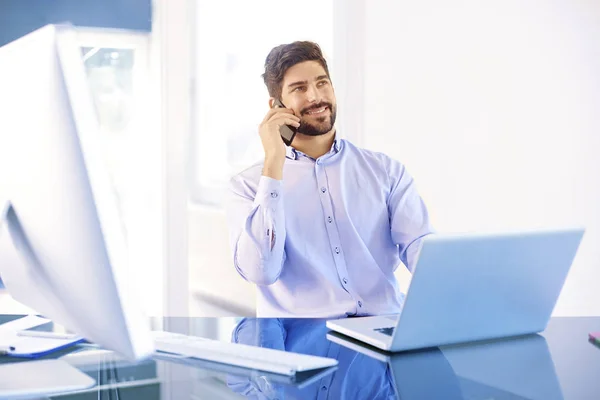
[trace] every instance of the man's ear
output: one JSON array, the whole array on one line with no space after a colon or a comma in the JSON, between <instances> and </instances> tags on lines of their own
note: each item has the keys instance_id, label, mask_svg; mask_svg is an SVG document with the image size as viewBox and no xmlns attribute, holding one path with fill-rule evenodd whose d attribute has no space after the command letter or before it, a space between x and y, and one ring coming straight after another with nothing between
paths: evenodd
<instances>
[{"instance_id":1,"label":"man's ear","mask_svg":"<svg viewBox=\"0 0 600 400\"><path fill-rule=\"evenodd\" d=\"M269 108L273 108L275 100L275 98L271 97L270 96L269 103Z\"/></svg>"}]
</instances>

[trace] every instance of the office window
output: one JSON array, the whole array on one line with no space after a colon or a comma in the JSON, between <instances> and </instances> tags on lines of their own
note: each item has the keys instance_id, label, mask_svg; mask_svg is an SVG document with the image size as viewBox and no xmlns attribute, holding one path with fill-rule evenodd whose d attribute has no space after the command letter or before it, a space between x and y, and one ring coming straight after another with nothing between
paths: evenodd
<instances>
[{"instance_id":1,"label":"office window","mask_svg":"<svg viewBox=\"0 0 600 400\"><path fill-rule=\"evenodd\" d=\"M333 0L306 0L300 6L295 2L287 1L259 0L248 2L233 0L223 0L216 2L196 2L194 21L194 49L192 123L193 129L190 148L191 194L194 201L206 204L221 205L223 201L229 177L262 158L263 152L258 133L258 126L268 109L268 93L261 77L268 52L277 45L298 40L311 40L319 43L332 70L333 20Z\"/></svg>"},{"instance_id":2,"label":"office window","mask_svg":"<svg viewBox=\"0 0 600 400\"><path fill-rule=\"evenodd\" d=\"M102 131L122 135L131 120L131 111L133 99L133 67L137 61L136 50L130 48L82 47L82 54L100 123Z\"/></svg>"},{"instance_id":3,"label":"office window","mask_svg":"<svg viewBox=\"0 0 600 400\"><path fill-rule=\"evenodd\" d=\"M102 151L110 176L117 200L128 242L131 241L132 224L143 223L134 219L135 198L139 198L144 176L139 174L140 167L149 162L142 149L148 146L141 146L146 134L143 127L148 114L143 112L147 107L148 69L148 34L123 31L83 28L78 28L78 34L81 51L95 108L104 147Z\"/></svg>"},{"instance_id":4,"label":"office window","mask_svg":"<svg viewBox=\"0 0 600 400\"><path fill-rule=\"evenodd\" d=\"M147 311L156 309L161 300L146 291L146 287L156 287L162 278L157 272L161 263L160 234L161 163L160 150L161 142L157 116L149 111L153 104L150 78L149 45L149 34L128 31L79 28L78 33L80 47L99 124L102 147L100 151L105 161L116 198L129 255L126 273L131 290L138 295Z\"/></svg>"}]
</instances>

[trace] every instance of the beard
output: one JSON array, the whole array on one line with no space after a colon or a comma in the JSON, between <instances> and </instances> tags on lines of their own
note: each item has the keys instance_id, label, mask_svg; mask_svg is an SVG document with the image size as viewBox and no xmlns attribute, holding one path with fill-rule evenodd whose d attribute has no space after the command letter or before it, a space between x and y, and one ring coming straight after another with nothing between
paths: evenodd
<instances>
[{"instance_id":1,"label":"beard","mask_svg":"<svg viewBox=\"0 0 600 400\"><path fill-rule=\"evenodd\" d=\"M297 132L309 136L317 136L325 134L332 130L336 119L337 107L332 105L333 104L323 102L315 106L302 110L301 115L305 115L312 110L321 108L324 106L328 107L330 114L329 116L316 117L317 124L309 122L302 118L300 122L300 126L297 128Z\"/></svg>"}]
</instances>

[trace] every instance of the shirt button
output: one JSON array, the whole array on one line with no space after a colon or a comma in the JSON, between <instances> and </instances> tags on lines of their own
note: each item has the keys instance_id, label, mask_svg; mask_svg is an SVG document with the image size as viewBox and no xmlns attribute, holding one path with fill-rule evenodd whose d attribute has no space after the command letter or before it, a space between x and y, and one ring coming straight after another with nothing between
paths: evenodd
<instances>
[{"instance_id":1,"label":"shirt button","mask_svg":"<svg viewBox=\"0 0 600 400\"><path fill-rule=\"evenodd\" d=\"M340 253L340 249L337 247L335 247L335 253L338 254Z\"/></svg>"},{"instance_id":2,"label":"shirt button","mask_svg":"<svg viewBox=\"0 0 600 400\"><path fill-rule=\"evenodd\" d=\"M327 386L322 386L321 389L322 391L326 391L327 390Z\"/></svg>"},{"instance_id":3,"label":"shirt button","mask_svg":"<svg viewBox=\"0 0 600 400\"><path fill-rule=\"evenodd\" d=\"M322 193L325 193L327 189L324 187L322 187L321 190Z\"/></svg>"},{"instance_id":4,"label":"shirt button","mask_svg":"<svg viewBox=\"0 0 600 400\"><path fill-rule=\"evenodd\" d=\"M330 224L332 221L332 217L330 216L329 215L327 219Z\"/></svg>"},{"instance_id":5,"label":"shirt button","mask_svg":"<svg viewBox=\"0 0 600 400\"><path fill-rule=\"evenodd\" d=\"M361 307L362 307L362 302L360 301L358 301L358 306Z\"/></svg>"},{"instance_id":6,"label":"shirt button","mask_svg":"<svg viewBox=\"0 0 600 400\"><path fill-rule=\"evenodd\" d=\"M343 278L343 283L345 284L349 283L348 282L347 278Z\"/></svg>"},{"instance_id":7,"label":"shirt button","mask_svg":"<svg viewBox=\"0 0 600 400\"><path fill-rule=\"evenodd\" d=\"M272 198L276 198L278 197L278 193L276 191L272 191L274 192L271 192L271 196Z\"/></svg>"}]
</instances>

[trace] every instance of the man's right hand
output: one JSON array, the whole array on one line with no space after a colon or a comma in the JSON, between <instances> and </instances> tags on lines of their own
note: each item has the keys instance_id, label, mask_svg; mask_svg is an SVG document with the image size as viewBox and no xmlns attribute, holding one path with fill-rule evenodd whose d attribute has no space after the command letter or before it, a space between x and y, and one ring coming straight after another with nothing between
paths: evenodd
<instances>
[{"instance_id":1,"label":"man's right hand","mask_svg":"<svg viewBox=\"0 0 600 400\"><path fill-rule=\"evenodd\" d=\"M292 110L285 108L272 108L267 113L259 127L259 133L265 154L265 161L263 175L270 177L281 181L283 173L283 166L285 161L286 149L285 145L280 135L279 128L283 125L289 125L296 128L300 126L300 118L294 115Z\"/></svg>"}]
</instances>

